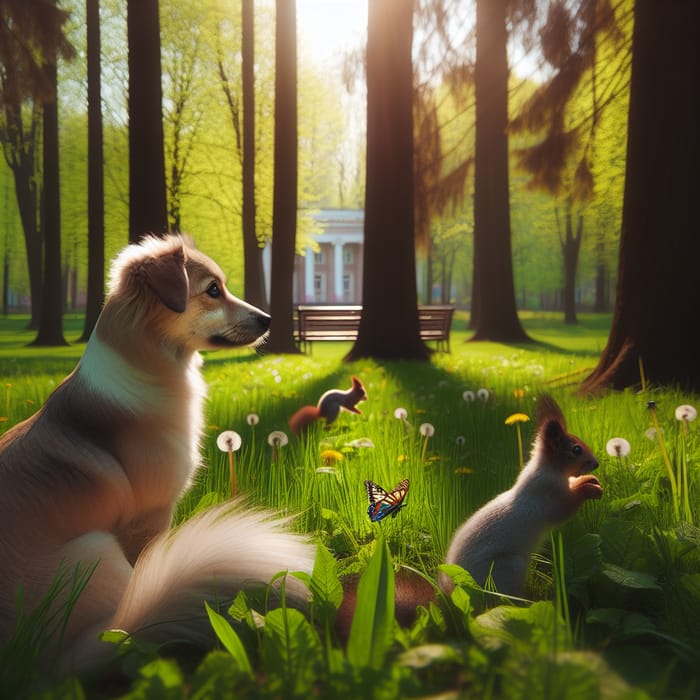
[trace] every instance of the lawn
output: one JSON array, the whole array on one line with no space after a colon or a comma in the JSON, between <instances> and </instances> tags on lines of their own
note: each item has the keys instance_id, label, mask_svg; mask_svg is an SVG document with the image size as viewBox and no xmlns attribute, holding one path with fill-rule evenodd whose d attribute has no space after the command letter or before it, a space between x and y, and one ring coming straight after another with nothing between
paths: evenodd
<instances>
[{"instance_id":1,"label":"lawn","mask_svg":"<svg viewBox=\"0 0 700 700\"><path fill-rule=\"evenodd\" d=\"M243 443L234 456L239 488L255 502L295 516L295 527L312 535L320 545L311 621L293 611L252 611L247 601L238 599L228 615L214 619L223 646L202 659L165 657L150 650L134 650L123 662L124 679L116 688L94 680L83 687L74 679L55 686L32 678L31 664L16 651L0 650L0 668L11 658L13 668L0 688L44 690L50 698L85 692L88 697L345 697L590 698L693 698L700 694L700 572L699 443L697 424L675 418L677 405L697 405L698 398L650 383L642 392L613 393L600 397L577 397L576 386L595 365L606 340L609 316L580 314L578 326L565 326L558 314L523 314L523 324L536 343L516 346L469 342L465 317L455 318L450 353L436 353L430 363L370 361L342 363L347 344L315 343L310 355L260 357L247 350L205 354L205 375L210 387L202 477L181 502L176 518L181 521L199 507L229 497L229 455L217 449L216 438L224 429L238 432ZM517 427L504 421L515 412L533 416L534 396L545 391L553 395L567 417L569 431L583 439L599 457L603 499L586 503L572 520L548 536L531 566L527 606L499 600L484 610L484 597L466 578L451 597L423 612L408 630L393 625L384 603L395 572L407 567L434 581L453 530L477 507L512 484L520 468ZM27 319L0 320L0 431L31 414L81 356L81 344L55 349L26 347L34 336L23 328ZM352 374L361 378L369 394L360 416L343 412L328 432L315 424L305 440L290 435L288 445L272 447L267 440L272 431L288 431L287 419L301 405L314 404L326 389L349 387ZM349 642L341 645L327 625L337 604L336 575L363 573L363 603ZM364 479L371 479L388 489L404 478L411 480L405 506L396 518L370 523ZM606 446L612 438L624 438L631 445L629 455L608 454ZM66 340L80 336L80 317L66 319ZM530 421L519 424L526 453L535 427Z\"/></svg>"}]
</instances>

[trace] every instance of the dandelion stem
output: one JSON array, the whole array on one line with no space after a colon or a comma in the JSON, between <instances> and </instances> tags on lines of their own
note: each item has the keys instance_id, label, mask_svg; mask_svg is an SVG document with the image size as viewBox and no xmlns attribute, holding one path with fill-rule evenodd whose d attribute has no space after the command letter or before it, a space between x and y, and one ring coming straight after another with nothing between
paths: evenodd
<instances>
[{"instance_id":1,"label":"dandelion stem","mask_svg":"<svg viewBox=\"0 0 700 700\"><path fill-rule=\"evenodd\" d=\"M521 429L519 423L516 423L519 457L519 461L521 470L524 465L523 447Z\"/></svg>"},{"instance_id":2,"label":"dandelion stem","mask_svg":"<svg viewBox=\"0 0 700 700\"><path fill-rule=\"evenodd\" d=\"M230 476L231 490L231 494L234 498L237 494L237 482L235 468L233 451L231 448L228 452L229 470Z\"/></svg>"}]
</instances>

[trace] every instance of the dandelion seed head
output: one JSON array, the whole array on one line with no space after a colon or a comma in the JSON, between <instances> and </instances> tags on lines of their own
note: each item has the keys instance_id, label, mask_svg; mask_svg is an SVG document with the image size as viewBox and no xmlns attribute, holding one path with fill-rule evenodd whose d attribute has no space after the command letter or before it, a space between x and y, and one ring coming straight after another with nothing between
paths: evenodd
<instances>
[{"instance_id":1,"label":"dandelion seed head","mask_svg":"<svg viewBox=\"0 0 700 700\"><path fill-rule=\"evenodd\" d=\"M650 440L655 441L657 438L657 434L659 431L654 427L649 427L645 432L645 437L649 439ZM663 429L659 432L663 433Z\"/></svg>"},{"instance_id":2,"label":"dandelion seed head","mask_svg":"<svg viewBox=\"0 0 700 700\"><path fill-rule=\"evenodd\" d=\"M456 437L455 442L458 447L463 447L466 443L466 439L464 436L460 435Z\"/></svg>"},{"instance_id":3,"label":"dandelion seed head","mask_svg":"<svg viewBox=\"0 0 700 700\"><path fill-rule=\"evenodd\" d=\"M606 446L606 451L610 456L619 457L626 457L630 452L631 448L630 444L625 438L615 437L607 441Z\"/></svg>"},{"instance_id":4,"label":"dandelion seed head","mask_svg":"<svg viewBox=\"0 0 700 700\"><path fill-rule=\"evenodd\" d=\"M488 389L484 388L480 388L477 393L477 397L482 401L487 401L490 397L490 393Z\"/></svg>"},{"instance_id":5,"label":"dandelion seed head","mask_svg":"<svg viewBox=\"0 0 700 700\"><path fill-rule=\"evenodd\" d=\"M432 424L426 422L421 424L419 428L420 434L425 437L431 437L434 435L435 429Z\"/></svg>"},{"instance_id":6,"label":"dandelion seed head","mask_svg":"<svg viewBox=\"0 0 700 700\"><path fill-rule=\"evenodd\" d=\"M217 447L223 452L236 451L241 448L242 441L240 436L237 432L230 430L226 430L219 434L216 441Z\"/></svg>"},{"instance_id":7,"label":"dandelion seed head","mask_svg":"<svg viewBox=\"0 0 700 700\"><path fill-rule=\"evenodd\" d=\"M697 412L696 408L691 405L679 405L675 410L675 416L677 420L682 421L690 422L694 421L697 417Z\"/></svg>"},{"instance_id":8,"label":"dandelion seed head","mask_svg":"<svg viewBox=\"0 0 700 700\"><path fill-rule=\"evenodd\" d=\"M345 446L353 448L374 448L375 446L373 442L368 438L358 438L346 443L345 442Z\"/></svg>"},{"instance_id":9,"label":"dandelion seed head","mask_svg":"<svg viewBox=\"0 0 700 700\"><path fill-rule=\"evenodd\" d=\"M467 402L472 402L475 400L476 396L474 392L470 390L465 390L462 395L463 400Z\"/></svg>"},{"instance_id":10,"label":"dandelion seed head","mask_svg":"<svg viewBox=\"0 0 700 700\"><path fill-rule=\"evenodd\" d=\"M406 409L402 407L399 407L394 410L394 417L399 420L406 420L408 415L408 413Z\"/></svg>"},{"instance_id":11,"label":"dandelion seed head","mask_svg":"<svg viewBox=\"0 0 700 700\"><path fill-rule=\"evenodd\" d=\"M249 426L254 426L258 424L259 422L259 417L256 413L251 413L246 416L246 421Z\"/></svg>"},{"instance_id":12,"label":"dandelion seed head","mask_svg":"<svg viewBox=\"0 0 700 700\"><path fill-rule=\"evenodd\" d=\"M282 431L276 430L271 432L268 436L268 444L273 447L278 446L276 447L284 446L288 444L288 438L287 434Z\"/></svg>"}]
</instances>

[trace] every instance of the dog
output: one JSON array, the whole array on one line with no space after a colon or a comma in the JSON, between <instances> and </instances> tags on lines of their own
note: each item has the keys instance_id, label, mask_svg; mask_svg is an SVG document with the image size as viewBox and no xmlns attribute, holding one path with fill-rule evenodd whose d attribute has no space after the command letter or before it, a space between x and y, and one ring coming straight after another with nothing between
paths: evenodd
<instances>
[{"instance_id":1,"label":"dog","mask_svg":"<svg viewBox=\"0 0 700 700\"><path fill-rule=\"evenodd\" d=\"M291 531L286 522L237 498L215 507L171 530L171 520L179 497L190 487L199 467L206 387L202 375L200 350L246 346L264 342L271 320L266 313L233 296L227 289L221 268L182 235L167 235L129 245L114 259L104 306L78 366L52 393L38 413L8 430L0 439L0 645L12 637L21 617L36 609L59 578L82 576L86 582L61 633L58 666L66 672L92 669L115 648L99 639L101 631L115 628L156 643L185 639L195 644L210 645L215 640L203 603L228 601L247 585L265 586L282 570L312 571L315 551L308 539ZM292 576L284 584L288 603L302 607L309 591ZM53 600L54 611L66 607L66 589Z\"/></svg>"}]
</instances>

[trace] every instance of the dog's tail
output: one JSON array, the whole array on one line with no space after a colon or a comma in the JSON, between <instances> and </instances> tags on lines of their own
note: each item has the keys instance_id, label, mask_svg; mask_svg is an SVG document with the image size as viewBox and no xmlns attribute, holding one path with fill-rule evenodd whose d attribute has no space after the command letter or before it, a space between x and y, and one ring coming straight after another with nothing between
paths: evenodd
<instances>
[{"instance_id":1,"label":"dog's tail","mask_svg":"<svg viewBox=\"0 0 700 700\"><path fill-rule=\"evenodd\" d=\"M270 583L279 573L302 571L311 575L316 547L306 538L289 530L287 518L276 517L268 511L252 509L241 499L235 499L196 515L173 530L154 539L139 558L108 627L124 631L136 639L160 644L185 643L207 648L213 647L215 637L204 606L205 601L223 613L240 590L267 592ZM107 655L106 643L100 643L101 650L95 650L95 632L93 628L90 642L83 637L67 661L75 670L92 666ZM309 591L299 578L289 575L283 580L286 605L302 609L308 605ZM277 580L272 589L272 601L279 601L281 580Z\"/></svg>"}]
</instances>

